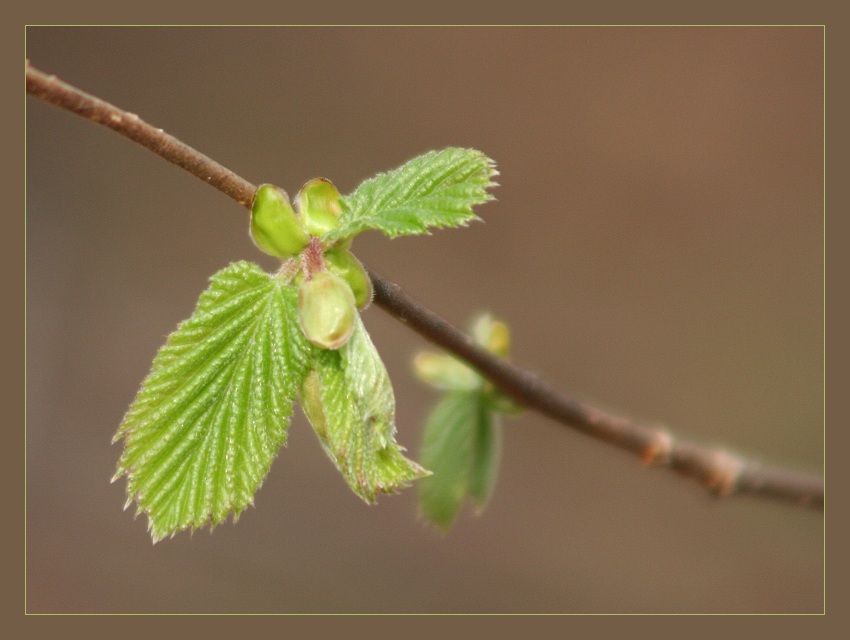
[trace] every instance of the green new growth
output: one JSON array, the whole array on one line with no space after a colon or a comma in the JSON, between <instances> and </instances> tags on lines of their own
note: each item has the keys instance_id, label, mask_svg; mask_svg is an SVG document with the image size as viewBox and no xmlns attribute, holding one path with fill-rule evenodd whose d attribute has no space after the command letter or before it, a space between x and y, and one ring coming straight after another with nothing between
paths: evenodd
<instances>
[{"instance_id":1,"label":"green new growth","mask_svg":"<svg viewBox=\"0 0 850 640\"><path fill-rule=\"evenodd\" d=\"M232 514L233 520L251 503L286 437L297 398L326 452L351 490L370 504L382 493L393 493L442 466L437 456L427 452L424 467L405 457L395 438L395 401L389 376L358 314L371 302L372 286L366 271L350 250L355 236L366 230L378 230L391 237L425 233L434 228L462 226L477 218L472 208L492 198L488 191L496 174L493 161L472 149L451 148L417 157L397 169L365 181L350 195L342 197L330 181L320 177L306 183L292 205L285 191L271 184L258 187L252 204L250 234L258 248L282 261L279 270L269 274L253 263L237 262L213 275L192 316L178 326L161 349L115 437L125 443L115 479L127 476L128 503L147 515L154 542L182 530L218 525ZM495 466L490 444L476 449L475 480L464 480L464 489L483 503ZM453 424L459 424L471 401L465 400L455 413L437 408ZM480 404L490 397L478 385L474 402ZM477 434L482 431L480 411L471 423ZM430 519L444 527L452 518L442 515Z\"/></svg>"}]
</instances>

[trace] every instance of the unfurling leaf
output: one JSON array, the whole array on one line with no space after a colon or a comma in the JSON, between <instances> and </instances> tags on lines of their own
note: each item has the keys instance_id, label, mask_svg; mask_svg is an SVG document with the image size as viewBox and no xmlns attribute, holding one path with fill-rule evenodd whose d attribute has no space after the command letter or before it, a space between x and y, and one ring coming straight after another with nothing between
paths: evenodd
<instances>
[{"instance_id":1,"label":"unfurling leaf","mask_svg":"<svg viewBox=\"0 0 850 640\"><path fill-rule=\"evenodd\" d=\"M422 447L422 464L433 471L433 475L420 482L420 510L427 520L444 530L450 528L466 496L472 496L480 512L484 508L492 492L498 470L500 451L500 414L515 414L521 410L513 401L461 361L442 353L424 352L417 355L414 362L416 373L425 382L447 392L434 408L426 423ZM484 313L472 324L472 335L477 343L499 356L507 357L510 345L510 332L507 325Z\"/></svg>"},{"instance_id":2,"label":"unfurling leaf","mask_svg":"<svg viewBox=\"0 0 850 640\"><path fill-rule=\"evenodd\" d=\"M342 214L339 220L339 227L328 232L324 239L331 242L349 238L367 229L377 229L391 237L403 235L427 233L429 228L462 226L477 218L471 208L493 198L486 190L496 184L491 180L497 174L493 161L474 149L449 148L441 151L431 151L415 158L395 170L380 174L364 182L350 195L342 199Z\"/></svg>"},{"instance_id":3,"label":"unfurling leaf","mask_svg":"<svg viewBox=\"0 0 850 640\"><path fill-rule=\"evenodd\" d=\"M357 315L353 334L348 342L338 350L317 350L313 368L302 385L301 404L326 452L342 474L350 488L368 503L373 503L379 493L394 493L414 480L430 473L401 454L405 450L395 442L395 402L388 374L361 321Z\"/></svg>"},{"instance_id":4,"label":"unfurling leaf","mask_svg":"<svg viewBox=\"0 0 850 640\"><path fill-rule=\"evenodd\" d=\"M474 498L479 509L483 509L489 497L495 480L499 454L499 424L479 390L457 390L446 394L432 412L426 424L421 455L421 463L432 471L433 475L420 481L420 510L428 520L446 531L453 522L465 497L469 495Z\"/></svg>"},{"instance_id":5,"label":"unfurling leaf","mask_svg":"<svg viewBox=\"0 0 850 640\"><path fill-rule=\"evenodd\" d=\"M239 262L213 275L210 286L201 296L194 314L172 333L155 358L152 368L124 419L115 440L124 438L124 449L115 478L127 474L128 506L134 499L140 511L148 514L150 530L155 541L182 529L216 525L233 512L235 518L251 502L286 437L296 391L306 375L312 348L305 340L297 320L295 289L270 276L251 263Z\"/></svg>"}]
</instances>

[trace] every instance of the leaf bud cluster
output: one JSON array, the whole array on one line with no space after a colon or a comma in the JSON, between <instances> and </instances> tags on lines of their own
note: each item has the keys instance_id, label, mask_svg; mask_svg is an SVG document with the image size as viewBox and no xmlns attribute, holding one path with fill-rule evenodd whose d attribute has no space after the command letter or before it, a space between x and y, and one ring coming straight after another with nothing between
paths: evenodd
<instances>
[{"instance_id":1,"label":"leaf bud cluster","mask_svg":"<svg viewBox=\"0 0 850 640\"><path fill-rule=\"evenodd\" d=\"M351 239L323 245L320 240L324 235L338 227L342 210L339 193L333 184L325 178L316 178L307 182L300 191L293 207L285 191L271 184L263 184L257 190L251 208L250 234L255 244L264 252L284 260L299 259L302 268L296 284L299 288L298 307L301 326L308 340L325 349L337 349L346 343L352 334L356 309L365 309L371 303L373 292L371 281L363 265L349 250ZM307 260L305 251L314 241L318 237L320 250L313 261Z\"/></svg>"}]
</instances>

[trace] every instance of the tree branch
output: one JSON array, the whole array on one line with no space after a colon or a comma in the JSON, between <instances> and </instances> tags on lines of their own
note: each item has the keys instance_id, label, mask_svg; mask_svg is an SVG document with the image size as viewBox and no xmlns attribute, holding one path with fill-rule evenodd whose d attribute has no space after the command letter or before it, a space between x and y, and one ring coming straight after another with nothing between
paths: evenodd
<instances>
[{"instance_id":1,"label":"tree branch","mask_svg":"<svg viewBox=\"0 0 850 640\"><path fill-rule=\"evenodd\" d=\"M375 292L375 303L428 340L466 361L499 388L522 405L593 437L636 454L647 464L666 467L697 481L717 497L744 494L773 499L821 510L825 501L823 477L784 469L764 466L721 449L715 449L677 440L665 430L605 412L561 393L533 374L491 354L478 346L466 335L411 298L397 286L370 270ZM54 105L104 125L140 144L206 182L246 207L250 207L256 187L223 166L159 129L143 121L135 114L127 112L32 67L27 60L26 71L27 92Z\"/></svg>"}]
</instances>

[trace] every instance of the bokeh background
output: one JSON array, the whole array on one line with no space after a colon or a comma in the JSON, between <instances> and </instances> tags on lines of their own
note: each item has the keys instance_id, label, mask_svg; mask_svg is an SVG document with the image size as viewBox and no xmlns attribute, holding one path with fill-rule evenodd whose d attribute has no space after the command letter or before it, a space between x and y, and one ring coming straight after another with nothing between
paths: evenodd
<instances>
[{"instance_id":1,"label":"bokeh background","mask_svg":"<svg viewBox=\"0 0 850 640\"><path fill-rule=\"evenodd\" d=\"M821 28L484 28L54 28L28 28L26 52L32 63L165 129L255 183L276 182L293 194L309 178L326 175L346 194L362 180L430 149L470 145L495 158L501 171L498 199L479 210L486 223L393 241L375 233L359 236L354 248L363 261L458 326L485 308L511 323L515 360L564 390L628 415L668 425L680 436L733 449L771 463L819 473L823 464L823 47ZM110 440L166 334L190 314L211 273L241 258L274 267L247 239L247 212L223 195L116 134L29 97L27 111L27 611L32 612L256 612L268 613L561 612L821 612L823 600L823 522L818 513L746 498L716 502L695 485L531 413L505 423L502 473L491 505L480 518L467 508L450 534L441 536L417 519L415 487L369 508L351 493L323 453L300 411L255 503L237 523L151 545L144 518L123 511L124 482L109 484L121 449ZM434 394L410 375L410 357L426 343L376 307L363 316L395 382L399 439L414 455Z\"/></svg>"}]
</instances>

